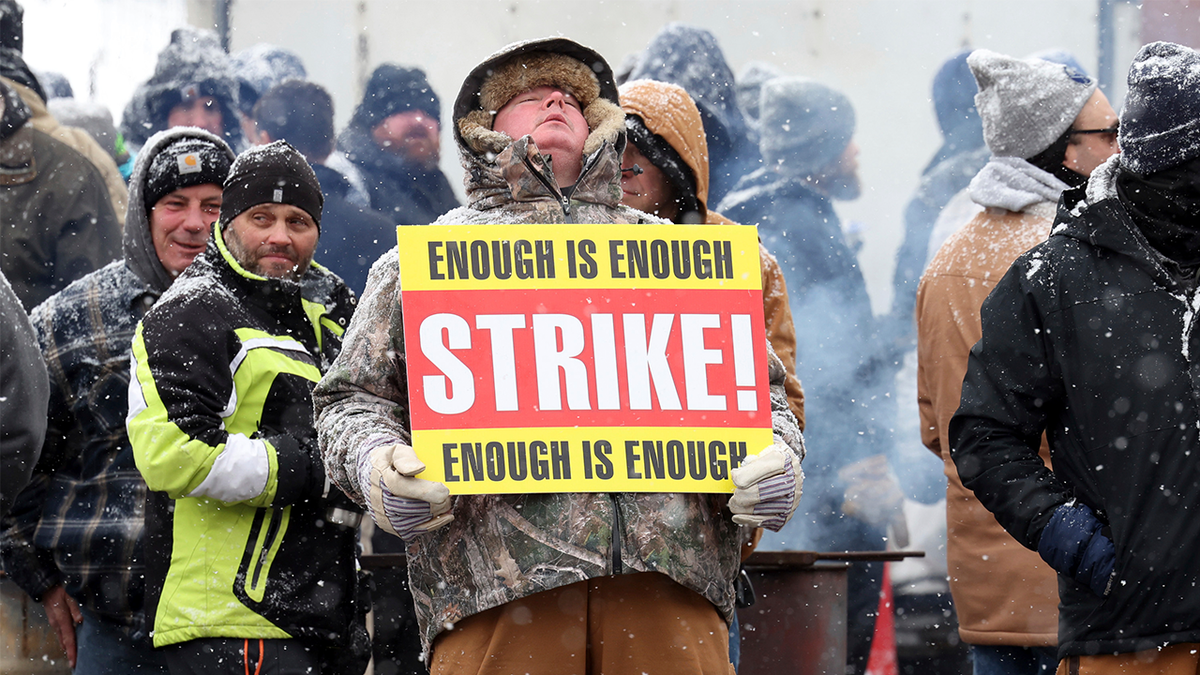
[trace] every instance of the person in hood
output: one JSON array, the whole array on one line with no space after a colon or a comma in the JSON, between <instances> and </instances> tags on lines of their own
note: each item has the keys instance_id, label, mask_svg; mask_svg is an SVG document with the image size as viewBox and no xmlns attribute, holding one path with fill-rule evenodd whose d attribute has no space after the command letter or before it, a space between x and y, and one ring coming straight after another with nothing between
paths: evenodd
<instances>
[{"instance_id":1,"label":"person in hood","mask_svg":"<svg viewBox=\"0 0 1200 675\"><path fill-rule=\"evenodd\" d=\"M376 68L368 82L363 97L347 127L338 138L338 146L358 171L366 185L371 207L396 224L426 224L459 204L447 178L438 167L440 156L440 101L420 69L385 63Z\"/></svg>"},{"instance_id":2,"label":"person in hood","mask_svg":"<svg viewBox=\"0 0 1200 675\"><path fill-rule=\"evenodd\" d=\"M331 95L319 84L291 79L268 90L259 100L251 113L256 129L256 143L262 145L278 140L286 140L304 155L319 180L324 200L322 211L323 235L320 242L318 256L329 269L342 277L348 286L358 294L364 289L370 265L395 242L395 226L390 220L370 209L359 207L349 201L350 184L343 175L325 165L325 161L334 151L334 105Z\"/></svg>"},{"instance_id":3,"label":"person in hood","mask_svg":"<svg viewBox=\"0 0 1200 675\"><path fill-rule=\"evenodd\" d=\"M970 647L977 673L1031 674L1048 671L1056 665L1057 580L1052 569L1008 535L961 480L955 469L947 429L960 400L960 392L970 350L980 337L979 309L987 295L1019 255L1048 237L1059 197L1067 186L1054 176L1011 154L1035 156L1064 135L1085 140L1066 149L1075 167L1092 168L1116 150L1116 114L1094 82L1066 66L1036 59L1020 60L979 49L967 61L979 84L978 100L988 145L998 153L970 185L986 208L943 245L923 275L916 299L918 342L918 399L923 443L943 460L946 475L947 553L951 590L958 616L959 634ZM1039 457L1049 467L1051 454L1043 437ZM1111 129L1113 135L1084 133L1094 129ZM1096 152L1085 151L1083 143L1097 143ZM1005 206L996 195L1009 195ZM1024 190L1024 200L1012 195Z\"/></svg>"},{"instance_id":4,"label":"person in hood","mask_svg":"<svg viewBox=\"0 0 1200 675\"><path fill-rule=\"evenodd\" d=\"M34 127L30 108L0 77L0 251L0 270L8 279L26 309L32 309L73 281L109 263L120 255L121 228L100 173L85 157L68 146Z\"/></svg>"},{"instance_id":5,"label":"person in hood","mask_svg":"<svg viewBox=\"0 0 1200 675\"><path fill-rule=\"evenodd\" d=\"M32 311L32 319L43 354L50 367L49 430L33 480L3 524L0 552L7 575L43 607L76 673L166 673L164 656L152 649L143 610L145 562L143 551L146 487L137 469L125 426L131 343L137 322L202 250L222 202L222 186L235 156L222 140L200 129L188 128L159 133L148 142L136 163L121 259L74 282Z\"/></svg>"},{"instance_id":6,"label":"person in hood","mask_svg":"<svg viewBox=\"0 0 1200 675\"><path fill-rule=\"evenodd\" d=\"M361 511L328 485L313 426L311 389L337 353L355 303L353 293L334 275L312 261L320 233L323 199L316 176L301 154L283 140L243 152L229 169L218 220L204 250L140 322L133 340L127 428L137 466L151 491L147 499L147 623L173 674L266 672L286 674L363 672L370 655L363 600L358 594L356 543Z\"/></svg>"},{"instance_id":7,"label":"person in hood","mask_svg":"<svg viewBox=\"0 0 1200 675\"><path fill-rule=\"evenodd\" d=\"M120 130L126 142L136 150L142 146L153 133L179 126L196 126L222 137L236 152L246 146L238 111L239 82L230 59L212 31L186 27L173 30L169 44L159 53L153 76L136 89L122 116Z\"/></svg>"},{"instance_id":8,"label":"person in hood","mask_svg":"<svg viewBox=\"0 0 1200 675\"><path fill-rule=\"evenodd\" d=\"M715 37L710 31L678 23L671 23L661 29L641 54L637 65L630 74L629 80L646 79L676 84L686 91L701 111L710 157L709 202L718 205L740 180L760 167L761 161L757 138L739 106L734 76Z\"/></svg>"},{"instance_id":9,"label":"person in hood","mask_svg":"<svg viewBox=\"0 0 1200 675\"><path fill-rule=\"evenodd\" d=\"M410 580L425 649L434 673L518 669L522 672L730 672L727 625L734 613L733 583L740 559L741 536L725 507L730 497L713 495L560 493L450 497L444 484L411 477L420 471L408 427L397 253L394 249L374 264L362 304L347 334L344 350L314 394L323 451L334 483L369 510L379 527L406 540ZM437 224L580 223L664 222L620 204L621 155L626 143L624 118L610 67L598 53L562 37L512 44L484 61L467 76L454 105L455 135L466 172L469 204L445 214ZM778 508L777 516L747 513L738 520L778 528L787 520L798 496L803 443L782 391L784 369L776 357L771 368L777 438L785 439L765 452L779 453L781 473L764 481L761 506ZM507 573L496 575L496 560L506 561ZM768 483L778 491L778 498L766 499Z\"/></svg>"},{"instance_id":10,"label":"person in hood","mask_svg":"<svg viewBox=\"0 0 1200 675\"><path fill-rule=\"evenodd\" d=\"M1036 552L1058 575L1058 672L1137 673L1195 672L1200 665L1200 512L1200 481L1195 452L1200 425L1194 356L1200 344L1195 320L1200 249L1200 52L1176 44L1157 42L1142 47L1130 66L1126 103L1119 119L1119 153L1100 165L1085 182L1063 193L1049 238L1018 257L982 304L982 335L969 354L958 410L949 421L947 441L960 480L1016 541ZM1003 159L1026 156L1037 149L1034 140L1057 139L1052 129L1034 129L993 150ZM1112 133L1102 118L1075 130L1092 139ZM1054 465L1050 470L1040 453L1044 433ZM1035 117L1051 117L1051 110L1036 110Z\"/></svg>"},{"instance_id":11,"label":"person in hood","mask_svg":"<svg viewBox=\"0 0 1200 675\"><path fill-rule=\"evenodd\" d=\"M680 223L734 224L708 206L708 151L701 114L687 92L677 85L649 80L625 82L619 89L620 101L626 116L627 143L622 164L622 203L648 213ZM804 392L795 374L795 333L785 279L776 258L760 243L760 259L767 336L788 373L786 385L789 405L802 431L804 426Z\"/></svg>"},{"instance_id":12,"label":"person in hood","mask_svg":"<svg viewBox=\"0 0 1200 675\"><path fill-rule=\"evenodd\" d=\"M798 518L778 534L766 533L761 548L790 550L885 550L887 525L902 523L901 494L886 460L892 449L893 401L888 393L895 370L893 357L879 336L862 272L833 208L833 200L857 198L860 189L857 171L854 107L843 94L819 83L801 77L781 77L763 84L760 102L761 147L765 166L744 179L718 208L733 221L757 225L765 246L780 258L796 324L796 369L806 391L806 441L813 447L810 498L804 501L805 518ZM869 653L882 574L881 563L853 565L850 574L848 669L861 674Z\"/></svg>"}]
</instances>

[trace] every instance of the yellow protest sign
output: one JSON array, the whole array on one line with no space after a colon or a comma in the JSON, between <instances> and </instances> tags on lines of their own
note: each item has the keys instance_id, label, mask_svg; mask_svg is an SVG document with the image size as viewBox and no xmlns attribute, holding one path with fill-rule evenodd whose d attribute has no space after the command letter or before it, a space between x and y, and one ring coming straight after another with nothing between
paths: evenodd
<instances>
[{"instance_id":1,"label":"yellow protest sign","mask_svg":"<svg viewBox=\"0 0 1200 675\"><path fill-rule=\"evenodd\" d=\"M772 443L757 233L753 227L709 225L461 225L398 227L406 359L414 449L428 468L422 477L445 482L455 494L603 491L732 492L729 469Z\"/></svg>"}]
</instances>

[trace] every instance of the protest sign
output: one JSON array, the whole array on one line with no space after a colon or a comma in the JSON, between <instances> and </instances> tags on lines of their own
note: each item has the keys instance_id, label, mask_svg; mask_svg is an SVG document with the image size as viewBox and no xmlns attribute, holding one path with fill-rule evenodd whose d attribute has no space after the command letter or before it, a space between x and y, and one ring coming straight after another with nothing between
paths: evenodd
<instances>
[{"instance_id":1,"label":"protest sign","mask_svg":"<svg viewBox=\"0 0 1200 675\"><path fill-rule=\"evenodd\" d=\"M427 466L421 477L444 482L454 494L561 492L732 492L729 470L773 442L757 234L751 226L604 225L492 225L402 226L397 229L413 449Z\"/></svg>"}]
</instances>

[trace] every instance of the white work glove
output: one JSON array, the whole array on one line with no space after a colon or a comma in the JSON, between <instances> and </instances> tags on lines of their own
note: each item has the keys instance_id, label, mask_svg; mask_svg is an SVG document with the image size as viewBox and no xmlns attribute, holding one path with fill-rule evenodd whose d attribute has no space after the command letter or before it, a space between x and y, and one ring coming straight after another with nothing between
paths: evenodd
<instances>
[{"instance_id":1,"label":"white work glove","mask_svg":"<svg viewBox=\"0 0 1200 675\"><path fill-rule=\"evenodd\" d=\"M444 483L413 477L426 468L409 444L397 443L376 446L360 454L358 466L359 481L370 513L377 525L385 531L406 540L444 526L453 520L449 491Z\"/></svg>"},{"instance_id":2,"label":"white work glove","mask_svg":"<svg viewBox=\"0 0 1200 675\"><path fill-rule=\"evenodd\" d=\"M728 504L730 511L734 514L732 520L737 524L779 531L790 519L796 509L802 491L803 477L799 459L788 447L776 443L756 455L748 455L739 467L732 470L731 476L736 488Z\"/></svg>"}]
</instances>

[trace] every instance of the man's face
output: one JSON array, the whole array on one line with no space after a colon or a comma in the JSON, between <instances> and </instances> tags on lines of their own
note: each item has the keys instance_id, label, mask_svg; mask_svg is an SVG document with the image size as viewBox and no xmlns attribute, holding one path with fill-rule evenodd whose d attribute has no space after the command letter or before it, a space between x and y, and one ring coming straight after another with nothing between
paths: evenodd
<instances>
[{"instance_id":1,"label":"man's face","mask_svg":"<svg viewBox=\"0 0 1200 675\"><path fill-rule=\"evenodd\" d=\"M222 187L214 184L203 184L175 190L158 200L149 214L151 236L157 256L164 268L173 276L177 276L187 268L196 256L203 252L213 224L217 219L222 202Z\"/></svg>"},{"instance_id":2,"label":"man's face","mask_svg":"<svg viewBox=\"0 0 1200 675\"><path fill-rule=\"evenodd\" d=\"M670 220L674 220L678 214L678 204L672 187L665 174L648 160L635 144L628 143L624 153L621 178L622 196L621 202L638 210ZM638 176L631 169L636 165L643 171Z\"/></svg>"},{"instance_id":3,"label":"man's face","mask_svg":"<svg viewBox=\"0 0 1200 675\"><path fill-rule=\"evenodd\" d=\"M849 201L856 199L861 195L861 182L858 173L859 166L857 160L859 149L856 142L851 140L842 153L829 167L820 180L820 184L828 195L834 199Z\"/></svg>"},{"instance_id":4,"label":"man's face","mask_svg":"<svg viewBox=\"0 0 1200 675\"><path fill-rule=\"evenodd\" d=\"M318 240L319 230L312 216L302 209L289 204L266 203L255 206L238 215L225 232L225 241L233 257L248 271L265 277L298 280L308 271Z\"/></svg>"},{"instance_id":5,"label":"man's face","mask_svg":"<svg viewBox=\"0 0 1200 675\"><path fill-rule=\"evenodd\" d=\"M1119 150L1116 131L1111 133L1081 133L1071 135L1064 157L1064 166L1086 177L1096 168ZM1076 131L1096 130L1113 128L1117 126L1118 117L1104 93L1097 89L1088 100L1071 126L1071 130Z\"/></svg>"},{"instance_id":6,"label":"man's face","mask_svg":"<svg viewBox=\"0 0 1200 675\"><path fill-rule=\"evenodd\" d=\"M437 164L440 153L439 125L437 120L420 111L410 110L389 116L371 131L373 138L382 148L428 168Z\"/></svg>"},{"instance_id":7,"label":"man's face","mask_svg":"<svg viewBox=\"0 0 1200 675\"><path fill-rule=\"evenodd\" d=\"M515 139L531 134L540 152L554 157L554 173L561 186L573 184L578 177L581 168L583 147L590 131L579 103L574 96L558 88L542 85L515 96L498 111L493 122L493 129L507 134Z\"/></svg>"},{"instance_id":8,"label":"man's face","mask_svg":"<svg viewBox=\"0 0 1200 675\"><path fill-rule=\"evenodd\" d=\"M176 105L171 110L168 115L167 122L169 128L184 126L192 126L204 129L218 136L224 133L223 118L220 107L215 98L208 96L194 98Z\"/></svg>"}]
</instances>

